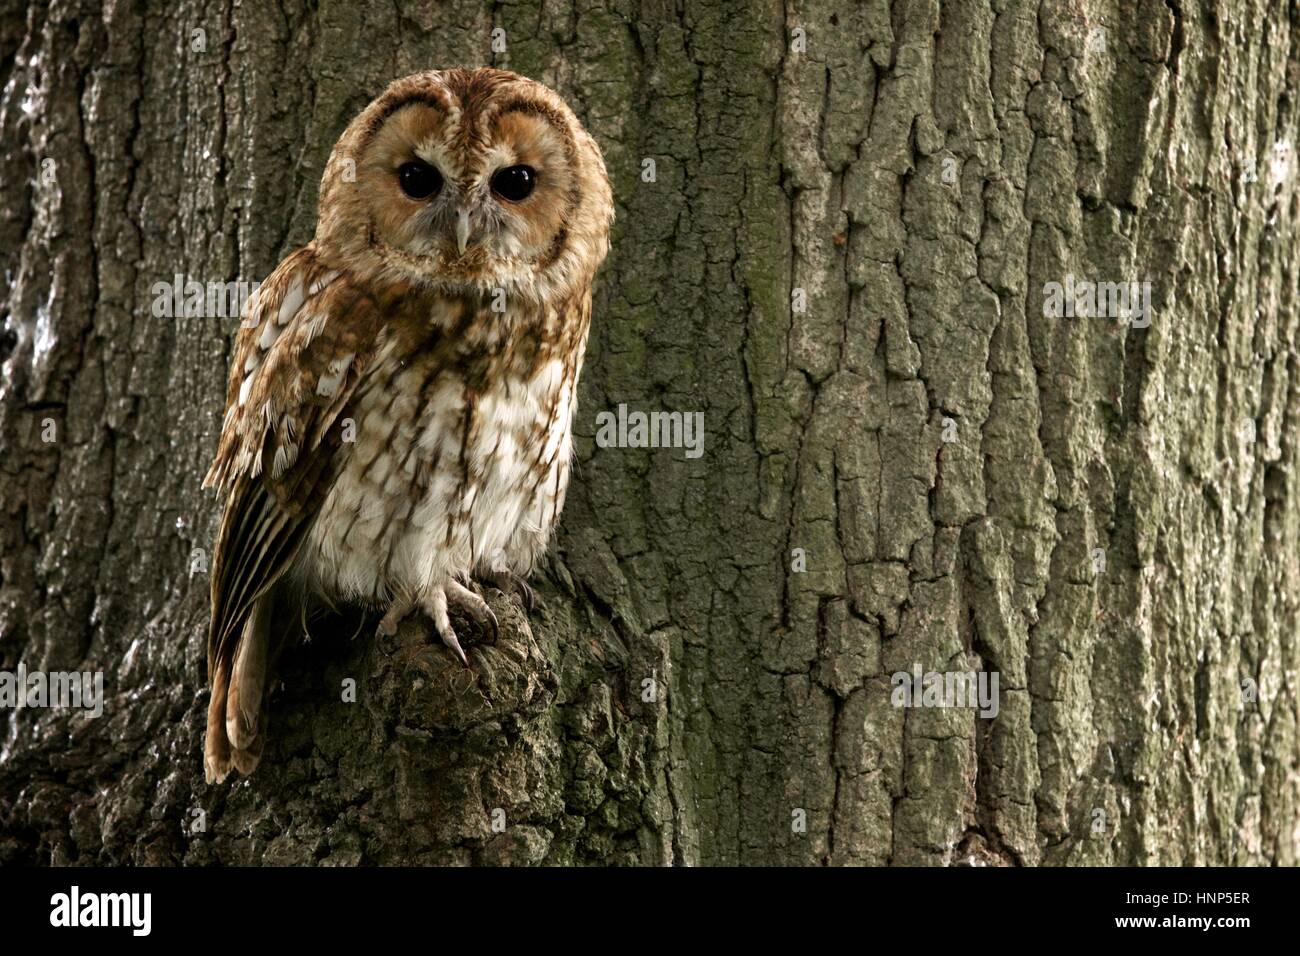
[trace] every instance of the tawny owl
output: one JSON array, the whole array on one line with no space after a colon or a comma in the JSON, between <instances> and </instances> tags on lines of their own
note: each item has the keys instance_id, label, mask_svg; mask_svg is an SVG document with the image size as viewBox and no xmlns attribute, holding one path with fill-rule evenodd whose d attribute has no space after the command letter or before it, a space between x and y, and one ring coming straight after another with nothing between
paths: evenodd
<instances>
[{"instance_id":1,"label":"tawny owl","mask_svg":"<svg viewBox=\"0 0 1300 956\"><path fill-rule=\"evenodd\" d=\"M496 622L473 580L519 586L544 550L563 506L568 478L575 393L589 327L593 276L607 252L614 205L600 150L559 96L541 84L499 69L456 70L419 73L396 81L351 122L334 147L323 176L315 239L283 260L247 303L236 342L219 448L205 483L227 495L212 567L208 667L211 686L204 759L209 782L256 767L266 738L265 704L281 636L271 634L276 595L357 602L385 610L378 628L388 634L413 610L425 613L447 647L468 663L447 612L452 603L493 628Z\"/></svg>"}]
</instances>

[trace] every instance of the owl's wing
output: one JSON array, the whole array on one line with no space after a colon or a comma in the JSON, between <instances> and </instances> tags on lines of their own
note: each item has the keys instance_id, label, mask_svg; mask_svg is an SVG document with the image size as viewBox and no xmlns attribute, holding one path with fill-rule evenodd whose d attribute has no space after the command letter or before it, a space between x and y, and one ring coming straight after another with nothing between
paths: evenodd
<instances>
[{"instance_id":1,"label":"owl's wing","mask_svg":"<svg viewBox=\"0 0 1300 956\"><path fill-rule=\"evenodd\" d=\"M228 675L244 626L255 604L287 572L327 491L341 435L335 425L354 392L373 353L386 305L320 263L311 244L284 259L248 302L237 338L228 387L227 408L215 460L203 484L228 494L214 555L211 577L211 617L208 645L209 680L221 671Z\"/></svg>"}]
</instances>

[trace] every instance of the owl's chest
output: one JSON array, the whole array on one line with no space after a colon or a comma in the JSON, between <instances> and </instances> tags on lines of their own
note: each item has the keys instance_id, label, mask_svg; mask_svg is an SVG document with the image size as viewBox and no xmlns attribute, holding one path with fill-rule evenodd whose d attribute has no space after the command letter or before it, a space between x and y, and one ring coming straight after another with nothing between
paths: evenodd
<instances>
[{"instance_id":1,"label":"owl's chest","mask_svg":"<svg viewBox=\"0 0 1300 956\"><path fill-rule=\"evenodd\" d=\"M436 586L450 575L493 567L530 565L559 513L568 476L576 364L556 357L525 370L488 374L482 366L452 354L398 355L391 350L381 353L361 384L343 427L345 445L340 469L316 520L306 548L308 577L318 589L347 598L380 600L397 591Z\"/></svg>"}]
</instances>

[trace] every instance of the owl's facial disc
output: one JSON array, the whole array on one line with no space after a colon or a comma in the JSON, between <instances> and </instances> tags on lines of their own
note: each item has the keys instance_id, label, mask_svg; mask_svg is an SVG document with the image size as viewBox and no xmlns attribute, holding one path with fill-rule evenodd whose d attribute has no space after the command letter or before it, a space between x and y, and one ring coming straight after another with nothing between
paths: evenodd
<instances>
[{"instance_id":1,"label":"owl's facial disc","mask_svg":"<svg viewBox=\"0 0 1300 956\"><path fill-rule=\"evenodd\" d=\"M362 130L355 156L355 186L336 185L357 215L351 221L365 232L351 234L376 253L385 265L411 279L445 286L496 287L531 283L565 251L571 225L582 198L578 155L571 116L523 81L492 76L492 85L453 72L447 85L440 81L413 86L404 98L387 103ZM352 242L340 228L338 244Z\"/></svg>"}]
</instances>

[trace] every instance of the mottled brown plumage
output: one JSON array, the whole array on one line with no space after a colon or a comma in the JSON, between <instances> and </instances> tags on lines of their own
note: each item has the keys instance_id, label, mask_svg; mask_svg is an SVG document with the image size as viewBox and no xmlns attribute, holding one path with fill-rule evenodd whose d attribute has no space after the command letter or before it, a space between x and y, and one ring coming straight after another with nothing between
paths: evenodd
<instances>
[{"instance_id":1,"label":"mottled brown plumage","mask_svg":"<svg viewBox=\"0 0 1300 956\"><path fill-rule=\"evenodd\" d=\"M207 484L227 494L212 571L209 676L212 686L204 757L209 781L255 768L265 741L265 702L283 634L274 634L277 602L322 598L362 602L387 609L379 628L389 632L413 609L425 611L448 647L467 660L447 615L449 601L494 627L495 621L471 580L522 581L544 549L562 508L569 475L572 414L590 318L592 277L606 253L614 206L599 149L558 96L542 85L502 70L426 72L396 81L351 123L334 148L323 178L316 238L283 261L248 303L236 342L222 434Z\"/></svg>"}]
</instances>

